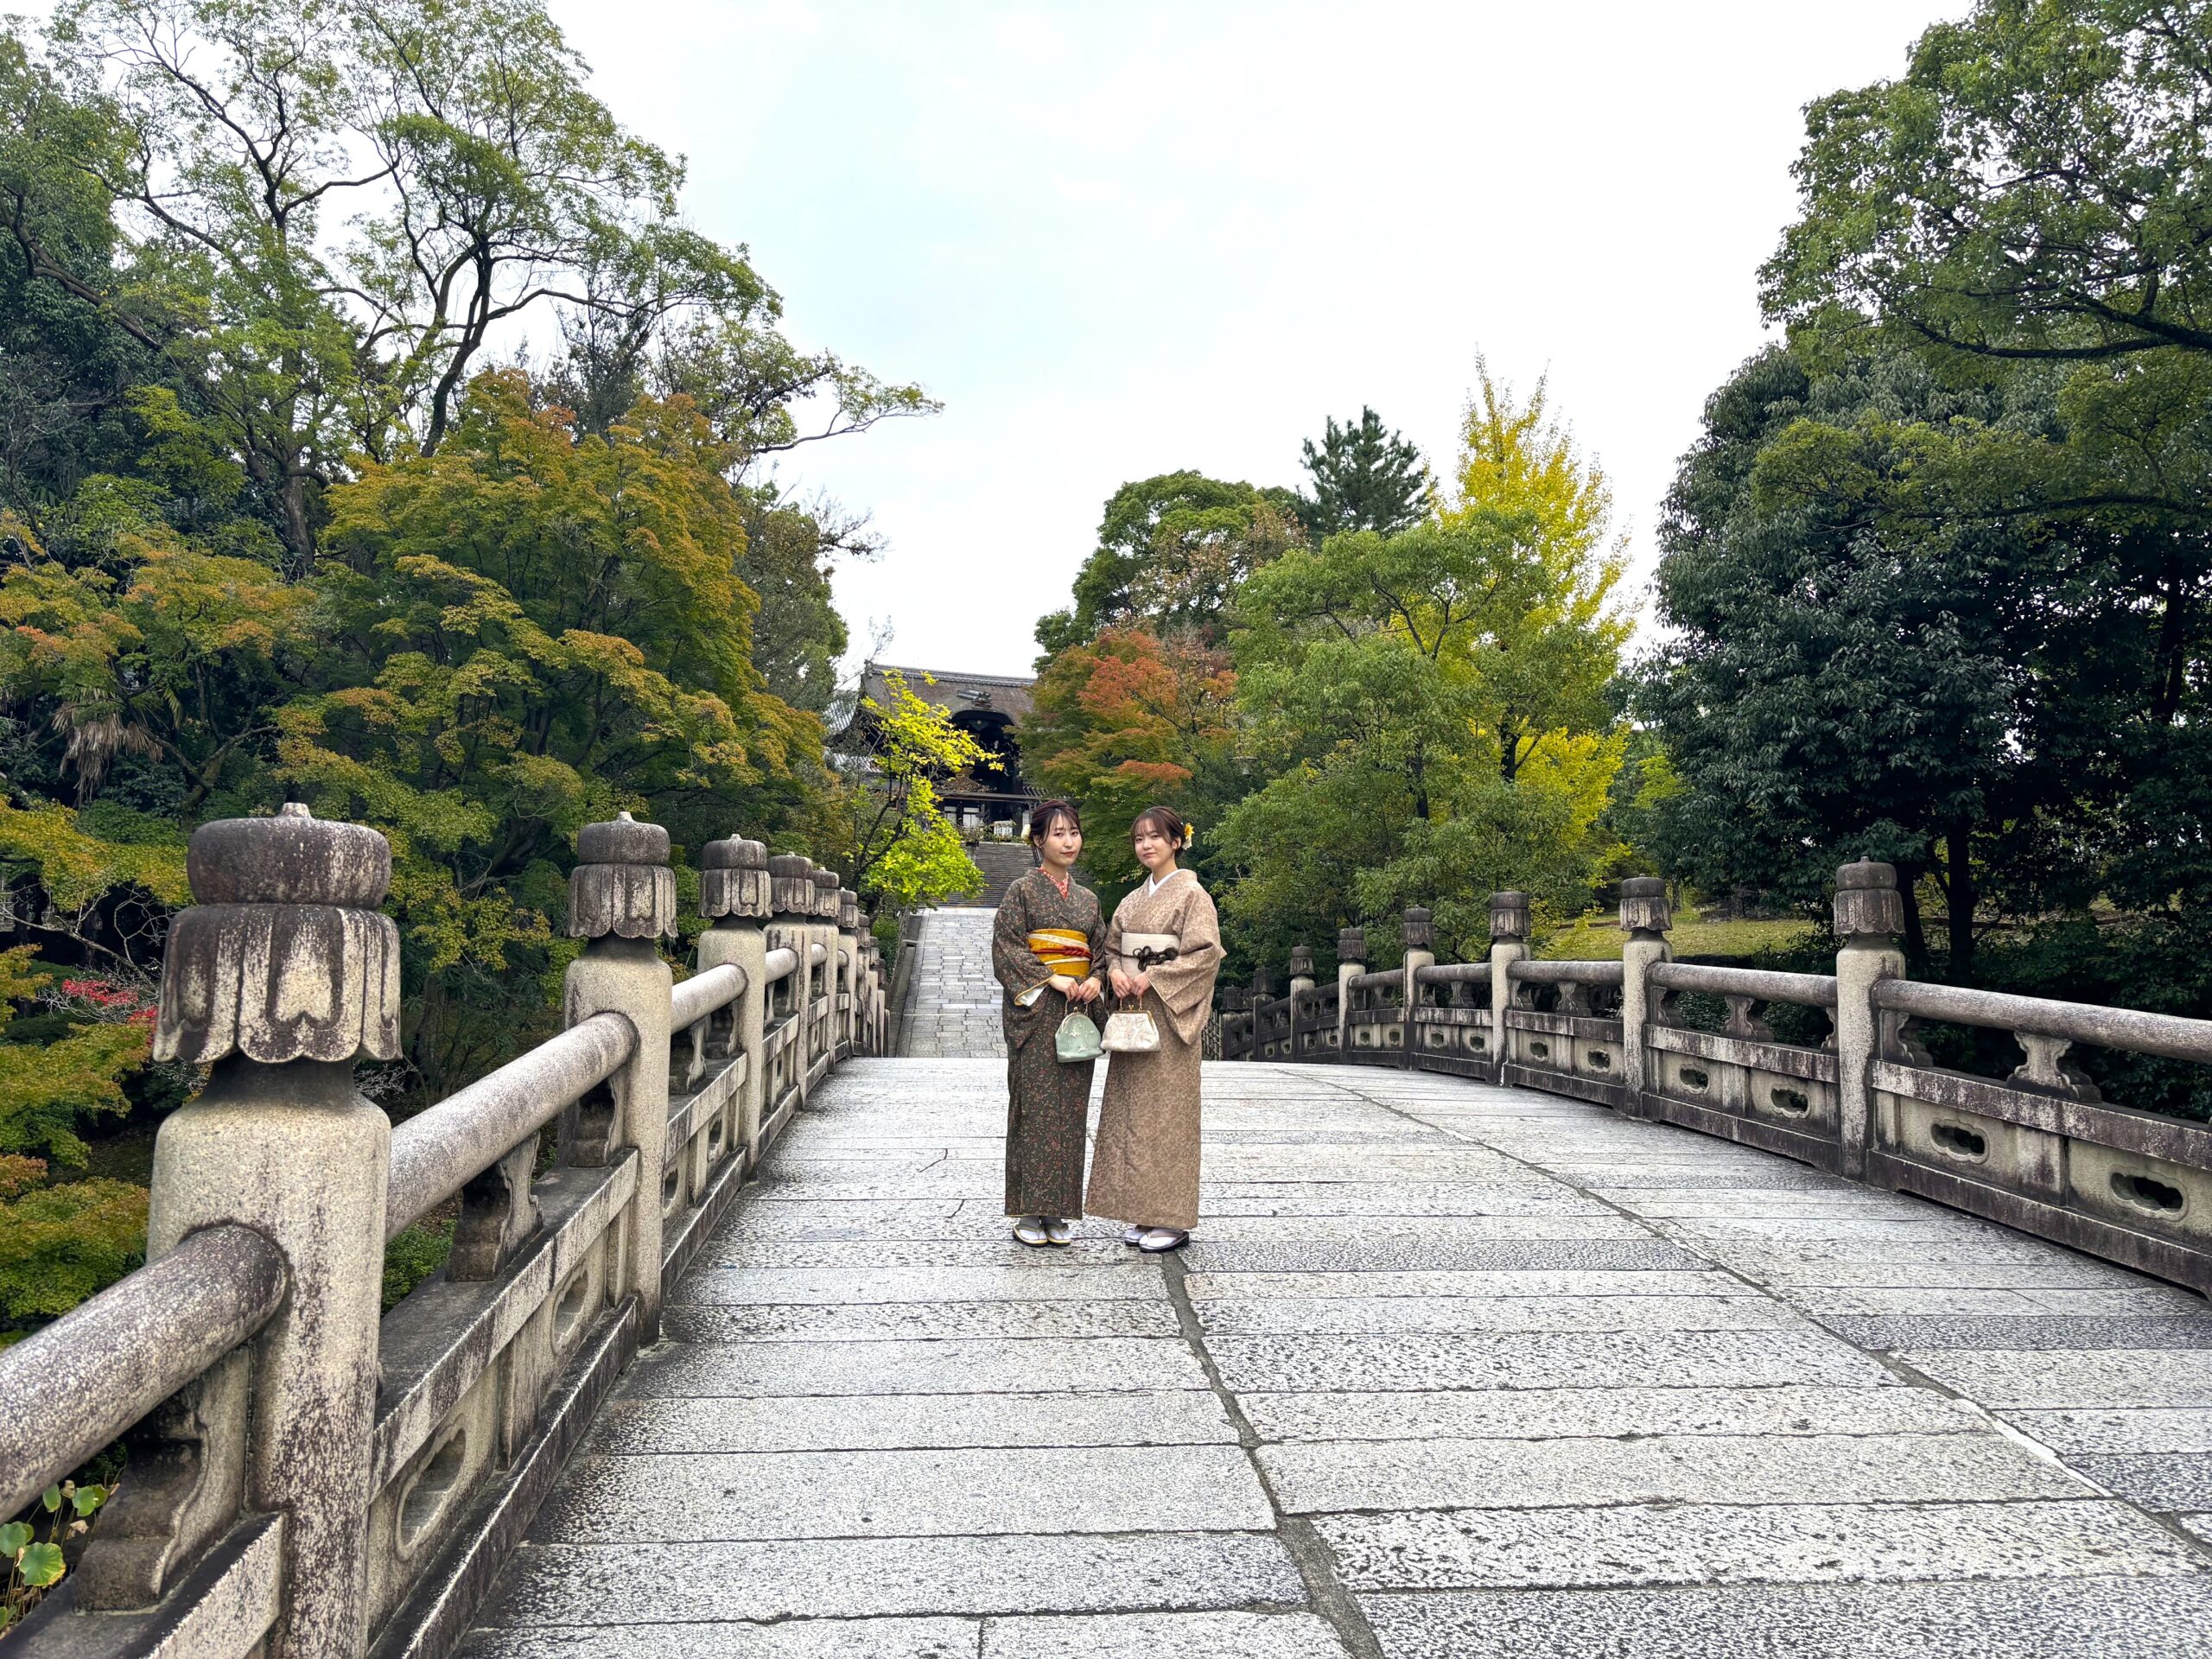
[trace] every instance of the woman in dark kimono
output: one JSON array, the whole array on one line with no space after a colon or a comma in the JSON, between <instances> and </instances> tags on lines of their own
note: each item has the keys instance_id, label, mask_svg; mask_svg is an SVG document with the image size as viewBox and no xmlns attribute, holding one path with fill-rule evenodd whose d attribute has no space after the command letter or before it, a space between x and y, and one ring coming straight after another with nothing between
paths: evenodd
<instances>
[{"instance_id":1,"label":"woman in dark kimono","mask_svg":"<svg viewBox=\"0 0 2212 1659\"><path fill-rule=\"evenodd\" d=\"M1054 799L1033 812L1029 837L1041 866L1014 881L995 914L993 969L1003 988L1002 1020L1008 1055L1009 1104L1006 1156L1006 1210L1017 1218L1013 1236L1027 1246L1067 1245L1072 1242L1068 1220L1082 1214L1086 1119L1094 1061L1063 1063L1057 1057L1057 1030L1071 1007L1091 1002L1101 995L1105 931L1096 896L1072 880L1072 868L1083 848L1079 817L1071 804Z\"/></svg>"}]
</instances>

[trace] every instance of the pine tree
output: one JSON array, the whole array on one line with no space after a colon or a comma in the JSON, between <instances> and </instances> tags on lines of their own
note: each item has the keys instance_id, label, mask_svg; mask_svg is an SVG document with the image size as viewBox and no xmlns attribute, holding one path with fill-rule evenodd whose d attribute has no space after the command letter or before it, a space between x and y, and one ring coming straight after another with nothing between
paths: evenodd
<instances>
[{"instance_id":1,"label":"pine tree","mask_svg":"<svg viewBox=\"0 0 2212 1659\"><path fill-rule=\"evenodd\" d=\"M1302 445L1304 464L1313 480L1312 493L1300 496L1300 515L1314 540L1344 531L1371 530L1388 535L1411 526L1426 515L1430 482L1418 448L1399 433L1387 432L1372 407L1363 406L1357 423L1342 425L1329 417L1320 446L1307 439Z\"/></svg>"}]
</instances>

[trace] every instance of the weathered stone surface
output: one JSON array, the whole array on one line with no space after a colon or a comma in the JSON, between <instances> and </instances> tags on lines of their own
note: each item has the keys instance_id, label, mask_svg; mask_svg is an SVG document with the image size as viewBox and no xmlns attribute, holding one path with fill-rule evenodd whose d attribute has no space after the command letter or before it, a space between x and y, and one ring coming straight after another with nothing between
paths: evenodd
<instances>
[{"instance_id":1,"label":"weathered stone surface","mask_svg":"<svg viewBox=\"0 0 2212 1659\"><path fill-rule=\"evenodd\" d=\"M810 1619L775 1624L731 1621L653 1624L648 1639L654 1659L974 1659L981 1639L981 1622L963 1619L893 1618L872 1619ZM529 1627L516 1630L477 1631L458 1649L458 1659L602 1659L609 1651L610 1634L601 1627Z\"/></svg>"},{"instance_id":2,"label":"weathered stone surface","mask_svg":"<svg viewBox=\"0 0 2212 1659\"><path fill-rule=\"evenodd\" d=\"M1175 1338L1179 1331L1173 1309L1163 1300L1148 1302L1122 1299L1083 1302L1065 1300L732 1307L689 1306L668 1311L664 1328L674 1338L686 1342L730 1343L758 1339L818 1342L883 1342L938 1338Z\"/></svg>"},{"instance_id":3,"label":"weathered stone surface","mask_svg":"<svg viewBox=\"0 0 2212 1659\"><path fill-rule=\"evenodd\" d=\"M2096 1496L2089 1484L1992 1431L1928 1437L1840 1436L1658 1436L1626 1440L1586 1438L1304 1442L1264 1447L1258 1457L1280 1503L1291 1511L1525 1508L1680 1503L1765 1504L1999 1501Z\"/></svg>"},{"instance_id":4,"label":"weathered stone surface","mask_svg":"<svg viewBox=\"0 0 2212 1659\"><path fill-rule=\"evenodd\" d=\"M2013 1407L2030 1408L2199 1406L2212 1399L2212 1353L2198 1351L1983 1351L1955 1350L1904 1352L1900 1357L1915 1368L1980 1402L2000 1409Z\"/></svg>"},{"instance_id":5,"label":"weathered stone surface","mask_svg":"<svg viewBox=\"0 0 2212 1659\"><path fill-rule=\"evenodd\" d=\"M646 939L677 934L676 890L673 871L667 865L671 845L666 830L658 825L637 822L626 811L614 821L585 825L577 834L579 863L570 874L566 930L572 938Z\"/></svg>"},{"instance_id":6,"label":"weathered stone surface","mask_svg":"<svg viewBox=\"0 0 2212 1659\"><path fill-rule=\"evenodd\" d=\"M1857 1346L1874 1350L1983 1349L2032 1351L2066 1350L2212 1350L2212 1313L2178 1316L2123 1315L2114 1317L2032 1314L1947 1318L1917 1315L1883 1316L1827 1316L1822 1322Z\"/></svg>"},{"instance_id":7,"label":"weathered stone surface","mask_svg":"<svg viewBox=\"0 0 2212 1659\"><path fill-rule=\"evenodd\" d=\"M1199 1613L1128 1613L1092 1616L992 1619L985 1628L981 1659L1036 1659L1042 1655L1080 1655L1084 1659L1344 1659L1347 1650L1327 1622L1313 1614L1230 1611Z\"/></svg>"},{"instance_id":8,"label":"weathered stone surface","mask_svg":"<svg viewBox=\"0 0 2212 1659\"><path fill-rule=\"evenodd\" d=\"M1412 1270L1271 1272L1190 1272L1185 1280L1186 1294L1196 1302L1217 1300L1376 1298L1401 1297L1491 1301L1541 1298L1732 1295L1757 1299L1760 1293L1730 1276L1713 1270Z\"/></svg>"},{"instance_id":9,"label":"weathered stone surface","mask_svg":"<svg viewBox=\"0 0 2212 1659\"><path fill-rule=\"evenodd\" d=\"M1872 1358L1816 1333L1715 1332L1681 1333L1567 1334L1507 1332L1479 1337L1344 1337L1220 1338L1208 1344L1225 1383L1236 1391L1314 1389L1388 1390L1468 1388L1607 1387L1647 1385L1736 1387L1802 1383L1878 1386L1896 1383L1897 1376Z\"/></svg>"},{"instance_id":10,"label":"weathered stone surface","mask_svg":"<svg viewBox=\"0 0 2212 1659\"><path fill-rule=\"evenodd\" d=\"M667 1544L532 1545L525 1548L505 1577L503 1590L480 1622L486 1626L577 1625L623 1629L672 1623L728 1619L1105 1611L1140 1607L1160 1610L1302 1606L1305 1594L1294 1562L1278 1539L1255 1533L1182 1534L1116 1537L1082 1535L921 1539L906 1538Z\"/></svg>"},{"instance_id":11,"label":"weathered stone surface","mask_svg":"<svg viewBox=\"0 0 2212 1659\"><path fill-rule=\"evenodd\" d=\"M1718 1632L1731 1659L2150 1659L2212 1622L2212 1585L2202 1578L2119 1576L1971 1582L1786 1585L1632 1590L1510 1591L1362 1598L1362 1605L1388 1659L1594 1659L1595 1656L1633 1655L1637 1659L1713 1659Z\"/></svg>"},{"instance_id":12,"label":"weathered stone surface","mask_svg":"<svg viewBox=\"0 0 2212 1659\"><path fill-rule=\"evenodd\" d=\"M1198 1307L1200 1324L1209 1338L1308 1334L1440 1335L1479 1332L1579 1332L1723 1331L1802 1327L1802 1322L1787 1308L1761 1297L1525 1297L1480 1301L1464 1297L1346 1297L1329 1299L1211 1299Z\"/></svg>"},{"instance_id":13,"label":"weathered stone surface","mask_svg":"<svg viewBox=\"0 0 2212 1659\"><path fill-rule=\"evenodd\" d=\"M808 1342L738 1343L707 1348L682 1344L640 1359L627 1391L633 1398L905 1393L990 1394L1012 1383L1025 1390L1091 1389L1111 1391L1205 1387L1203 1373L1185 1346L1178 1340L1102 1338L1087 1339L956 1340L873 1343L851 1346Z\"/></svg>"},{"instance_id":14,"label":"weathered stone surface","mask_svg":"<svg viewBox=\"0 0 2212 1659\"><path fill-rule=\"evenodd\" d=\"M711 918L731 918L765 919L771 912L766 851L763 842L736 837L709 842L702 850L700 876L700 907L702 915Z\"/></svg>"},{"instance_id":15,"label":"weathered stone surface","mask_svg":"<svg viewBox=\"0 0 2212 1659\"><path fill-rule=\"evenodd\" d=\"M1234 1445L1236 1433L1215 1395L1198 1389L1119 1393L996 1394L986 1411L957 1395L874 1395L753 1400L728 1398L613 1402L601 1414L590 1446L600 1452L700 1455L721 1452L994 1446Z\"/></svg>"},{"instance_id":16,"label":"weathered stone surface","mask_svg":"<svg viewBox=\"0 0 2212 1659\"><path fill-rule=\"evenodd\" d=\"M391 876L390 846L379 833L359 825L318 820L296 804L274 818L220 820L195 830L187 861L197 904L175 918L168 939L153 1043L155 1058L207 1065L235 1054L263 1064L396 1058L399 1051L399 943L395 922L377 912Z\"/></svg>"},{"instance_id":17,"label":"weathered stone surface","mask_svg":"<svg viewBox=\"0 0 2212 1659\"><path fill-rule=\"evenodd\" d=\"M1336 1555L1344 1580L1357 1590L1770 1582L1811 1583L1967 1578L2053 1577L2101 1573L2197 1574L2204 1570L2202 1558L2145 1516L2112 1499L1992 1503L1724 1505L1675 1504L1322 1516L1314 1523Z\"/></svg>"},{"instance_id":18,"label":"weathered stone surface","mask_svg":"<svg viewBox=\"0 0 2212 1659\"><path fill-rule=\"evenodd\" d=\"M868 1256L834 1268L749 1268L742 1272L712 1266L691 1275L676 1300L702 1305L737 1306L1036 1301L1091 1301L1117 1298L1165 1301L1166 1287L1156 1264L1126 1250L1098 1257L1096 1265L1068 1267L1071 1252L1010 1260L1004 1247L994 1247L1000 1263L988 1266L912 1268L878 1265Z\"/></svg>"},{"instance_id":19,"label":"weathered stone surface","mask_svg":"<svg viewBox=\"0 0 2212 1659\"><path fill-rule=\"evenodd\" d=\"M1189 1266L1205 1271L1273 1271L1478 1269L1594 1270L1692 1269L1707 1265L1698 1255L1675 1245L1655 1240L1544 1241L1494 1241L1445 1237L1425 1242L1417 1236L1379 1236L1303 1243L1291 1229L1269 1240L1220 1240L1211 1237L1203 1224L1182 1253Z\"/></svg>"},{"instance_id":20,"label":"weathered stone surface","mask_svg":"<svg viewBox=\"0 0 2212 1659\"><path fill-rule=\"evenodd\" d=\"M1974 1406L1929 1389L1781 1386L1759 1388L1634 1387L1345 1393L1250 1393L1240 1397L1244 1414L1262 1440L1408 1440L1426 1441L1485 1437L1531 1440L1554 1437L1887 1435L1987 1433L1990 1421Z\"/></svg>"},{"instance_id":21,"label":"weathered stone surface","mask_svg":"<svg viewBox=\"0 0 2212 1659\"><path fill-rule=\"evenodd\" d=\"M2145 1509L2163 1513L2212 1510L2212 1453L2159 1453L2113 1454L2076 1454L2069 1458L2069 1465L2085 1476Z\"/></svg>"},{"instance_id":22,"label":"weathered stone surface","mask_svg":"<svg viewBox=\"0 0 2212 1659\"><path fill-rule=\"evenodd\" d=\"M2212 1452L2212 1406L2113 1410L2007 1411L2007 1421L2063 1455L2079 1452Z\"/></svg>"},{"instance_id":23,"label":"weathered stone surface","mask_svg":"<svg viewBox=\"0 0 2212 1659\"><path fill-rule=\"evenodd\" d=\"M1243 1452L1233 1445L1169 1446L990 1448L594 1457L574 1465L541 1516L535 1535L547 1542L706 1541L734 1539L966 1536L1033 1534L1046 1515L1053 1534L1264 1530L1273 1515Z\"/></svg>"}]
</instances>

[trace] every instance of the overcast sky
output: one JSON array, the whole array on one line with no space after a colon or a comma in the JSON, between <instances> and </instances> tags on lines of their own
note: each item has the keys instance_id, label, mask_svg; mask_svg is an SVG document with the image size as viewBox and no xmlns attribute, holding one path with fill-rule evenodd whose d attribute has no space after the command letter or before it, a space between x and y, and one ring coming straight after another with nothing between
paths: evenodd
<instances>
[{"instance_id":1,"label":"overcast sky","mask_svg":"<svg viewBox=\"0 0 2212 1659\"><path fill-rule=\"evenodd\" d=\"M889 543L881 562L841 571L837 597L861 650L874 622L893 629L887 660L978 671L1027 672L1036 616L1063 604L1109 494L1124 481L1187 467L1257 484L1300 482L1300 440L1370 404L1447 468L1478 354L1522 387L1548 372L1555 404L1613 478L1643 605L1656 508L1710 391L1761 341L1755 272L1792 213L1802 105L1827 91L1897 73L1921 28L1965 6L1929 0L1585 4L753 4L750 0L552 0L555 14L597 70L595 86L626 123L690 159L687 215L715 237L748 243L760 272L785 296L791 334L941 397L945 412L798 452L786 476L870 512Z\"/></svg>"}]
</instances>

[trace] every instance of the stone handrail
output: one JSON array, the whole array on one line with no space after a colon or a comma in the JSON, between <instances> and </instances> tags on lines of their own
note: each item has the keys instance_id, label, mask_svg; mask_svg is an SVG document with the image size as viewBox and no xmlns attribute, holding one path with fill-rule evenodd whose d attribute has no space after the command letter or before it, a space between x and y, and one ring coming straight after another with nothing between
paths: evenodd
<instances>
[{"instance_id":1,"label":"stone handrail","mask_svg":"<svg viewBox=\"0 0 2212 1659\"><path fill-rule=\"evenodd\" d=\"M275 1245L249 1227L220 1224L193 1233L173 1251L0 1353L0 1515L12 1516L262 1328L283 1301L288 1284L284 1259Z\"/></svg>"},{"instance_id":2,"label":"stone handrail","mask_svg":"<svg viewBox=\"0 0 2212 1659\"><path fill-rule=\"evenodd\" d=\"M621 1014L594 1014L394 1128L385 1228L387 1243L414 1224L627 1062L637 1050L637 1031Z\"/></svg>"},{"instance_id":3,"label":"stone handrail","mask_svg":"<svg viewBox=\"0 0 2212 1659\"><path fill-rule=\"evenodd\" d=\"M1717 995L1747 997L1758 1001L1832 1009L1837 1006L1837 983L1834 976L1741 969L1667 961L1653 963L1647 973L1649 982L1665 989Z\"/></svg>"},{"instance_id":4,"label":"stone handrail","mask_svg":"<svg viewBox=\"0 0 2212 1659\"><path fill-rule=\"evenodd\" d=\"M1672 912L1662 882L1636 877L1622 883L1619 962L1532 962L1528 895L1509 892L1492 896L1488 963L1434 965L1427 910L1407 912L1404 976L1366 971L1363 929L1339 934L1338 985L1369 995L1341 997L1333 1029L1303 1031L1294 1016L1290 1041L1270 1040L1275 1005L1255 994L1249 1015L1224 1013L1224 1058L1414 1066L1562 1094L1788 1155L1843 1176L1910 1192L2212 1293L2212 1125L2104 1102L2095 1084L2066 1058L2074 1044L2212 1065L2212 1020L1910 982L1898 946L1904 912L1892 868L1864 861L1839 869L1834 896L1836 972L1806 974L1673 963L1666 938ZM1938 1065L1913 1034L1923 1021L2009 1033L2023 1059L2009 1077L1993 1077ZM1720 1029L1692 1028L1673 1016L1674 1000L1686 993L1714 995L1727 1006ZM1779 1007L1823 1014L1828 1030L1779 1036L1764 1016ZM1449 988L1449 996L1382 995L1401 985ZM1292 970L1313 984L1313 951L1300 947ZM1466 995L1479 973L1490 981L1487 1008ZM1618 990L1618 1008L1597 1009L1592 989ZM1554 988L1556 1006L1534 1006L1537 986Z\"/></svg>"},{"instance_id":5,"label":"stone handrail","mask_svg":"<svg viewBox=\"0 0 2212 1659\"><path fill-rule=\"evenodd\" d=\"M1548 984L1574 984L1613 987L1624 983L1624 971L1623 963L1611 961L1543 960L1523 959L1511 962L1507 968L1508 980Z\"/></svg>"},{"instance_id":6,"label":"stone handrail","mask_svg":"<svg viewBox=\"0 0 2212 1659\"><path fill-rule=\"evenodd\" d=\"M123 1434L132 1462L73 1571L10 1639L27 1659L125 1646L230 1659L435 1659L451 1650L612 1379L657 1332L661 1299L811 1088L845 1056L883 1052L889 1032L880 958L855 896L808 861L732 837L702 849L697 971L677 985L659 946L677 931L666 831L623 817L580 832L568 924L584 948L565 973L563 1032L395 1128L352 1084L355 1058L398 1057L397 931L381 911L391 862L382 836L288 807L279 817L204 825L188 855L195 899L172 926L154 1046L157 1057L212 1065L202 1095L165 1119L156 1141L147 1266L0 1357L0 1486L10 1510ZM386 1243L442 1212L454 1215L446 1264L379 1318Z\"/></svg>"},{"instance_id":7,"label":"stone handrail","mask_svg":"<svg viewBox=\"0 0 2212 1659\"><path fill-rule=\"evenodd\" d=\"M2212 1065L2212 1021L2098 1005L2081 1004L1934 983L1891 979L1875 983L1872 998L1877 1007L1925 1020L1938 1020L2083 1043Z\"/></svg>"}]
</instances>

